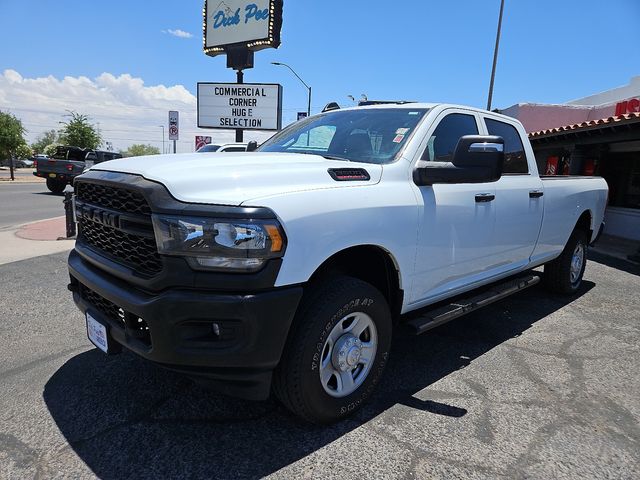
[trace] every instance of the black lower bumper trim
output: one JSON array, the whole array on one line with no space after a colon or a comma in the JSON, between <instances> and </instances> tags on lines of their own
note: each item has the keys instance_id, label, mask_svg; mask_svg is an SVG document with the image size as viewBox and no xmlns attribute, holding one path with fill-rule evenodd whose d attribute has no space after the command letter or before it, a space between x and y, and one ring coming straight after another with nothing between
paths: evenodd
<instances>
[{"instance_id":1,"label":"black lower bumper trim","mask_svg":"<svg viewBox=\"0 0 640 480\"><path fill-rule=\"evenodd\" d=\"M203 380L223 392L250 399L264 399L269 395L272 372L279 362L294 315L302 294L302 287L296 286L245 294L234 294L184 289L168 289L158 293L151 294L135 288L129 284L100 270L73 251L68 258L74 301L82 312L90 312L92 316L108 326L110 339L145 358L166 367ZM127 327L128 320L135 324L138 318L148 327L149 341L143 341ZM117 318L111 313L120 309L122 314ZM92 296L83 295L83 291L92 291ZM97 305L96 298L106 300Z\"/></svg>"}]
</instances>

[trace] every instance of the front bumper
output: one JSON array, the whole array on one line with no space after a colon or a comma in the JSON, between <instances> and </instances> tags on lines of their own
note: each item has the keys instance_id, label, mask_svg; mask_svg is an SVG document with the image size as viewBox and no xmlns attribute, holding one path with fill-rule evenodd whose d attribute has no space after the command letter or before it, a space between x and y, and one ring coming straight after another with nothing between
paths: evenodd
<instances>
[{"instance_id":1,"label":"front bumper","mask_svg":"<svg viewBox=\"0 0 640 480\"><path fill-rule=\"evenodd\" d=\"M272 374L280 359L291 323L302 294L301 286L274 289L253 293L221 293L209 290L170 288L152 294L135 287L105 272L88 262L73 249L69 257L70 286L75 303L83 313L87 312L107 326L110 341L122 346L151 361L199 379L205 379L207 383L223 393L258 400L268 398Z\"/></svg>"}]
</instances>

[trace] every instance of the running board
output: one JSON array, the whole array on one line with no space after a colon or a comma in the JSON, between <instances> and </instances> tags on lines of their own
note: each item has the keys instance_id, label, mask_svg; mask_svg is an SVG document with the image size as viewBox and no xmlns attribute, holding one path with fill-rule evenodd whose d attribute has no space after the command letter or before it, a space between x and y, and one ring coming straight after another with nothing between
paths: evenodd
<instances>
[{"instance_id":1,"label":"running board","mask_svg":"<svg viewBox=\"0 0 640 480\"><path fill-rule=\"evenodd\" d=\"M450 304L426 312L420 317L410 320L407 324L415 330L414 334L418 335L443 324L516 293L539 283L541 279L539 275L532 274L528 274L523 276L517 277L495 285L487 291L468 298L463 298Z\"/></svg>"}]
</instances>

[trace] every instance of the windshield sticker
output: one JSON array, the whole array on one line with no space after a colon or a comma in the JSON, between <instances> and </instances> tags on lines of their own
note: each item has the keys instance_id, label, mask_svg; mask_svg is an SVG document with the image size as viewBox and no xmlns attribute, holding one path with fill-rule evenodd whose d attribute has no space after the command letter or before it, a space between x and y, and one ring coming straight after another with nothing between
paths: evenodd
<instances>
[{"instance_id":1,"label":"windshield sticker","mask_svg":"<svg viewBox=\"0 0 640 480\"><path fill-rule=\"evenodd\" d=\"M409 114L407 115L418 115L422 112L412 111L407 113Z\"/></svg>"},{"instance_id":2,"label":"windshield sticker","mask_svg":"<svg viewBox=\"0 0 640 480\"><path fill-rule=\"evenodd\" d=\"M400 135L400 133L398 136L397 134L393 140L394 143L401 143L403 141L404 137L404 135Z\"/></svg>"},{"instance_id":3,"label":"windshield sticker","mask_svg":"<svg viewBox=\"0 0 640 480\"><path fill-rule=\"evenodd\" d=\"M399 128L396 130L396 134L399 135L404 135L408 133L410 129L408 128Z\"/></svg>"}]
</instances>

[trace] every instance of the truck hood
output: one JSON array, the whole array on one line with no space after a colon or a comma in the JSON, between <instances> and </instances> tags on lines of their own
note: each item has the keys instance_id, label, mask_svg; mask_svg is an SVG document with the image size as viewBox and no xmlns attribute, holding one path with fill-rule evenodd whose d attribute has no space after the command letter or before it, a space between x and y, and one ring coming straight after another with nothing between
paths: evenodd
<instances>
[{"instance_id":1,"label":"truck hood","mask_svg":"<svg viewBox=\"0 0 640 480\"><path fill-rule=\"evenodd\" d=\"M351 187L361 185L372 185L380 181L382 170L381 165L332 160L316 155L282 153L253 152L249 153L201 153L146 156L120 159L104 162L96 165L90 169L136 174L165 185L175 198L184 202L229 205L249 204L263 197L310 190ZM370 181L336 181L327 173L330 168L344 169L363 168L369 173Z\"/></svg>"}]
</instances>

